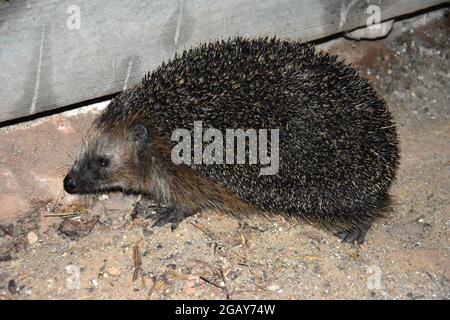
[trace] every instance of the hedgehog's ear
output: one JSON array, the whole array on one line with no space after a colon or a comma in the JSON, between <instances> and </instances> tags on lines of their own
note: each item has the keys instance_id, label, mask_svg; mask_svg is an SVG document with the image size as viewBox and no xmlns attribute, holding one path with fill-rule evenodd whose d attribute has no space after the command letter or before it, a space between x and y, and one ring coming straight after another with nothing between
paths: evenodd
<instances>
[{"instance_id":1,"label":"hedgehog's ear","mask_svg":"<svg viewBox=\"0 0 450 320\"><path fill-rule=\"evenodd\" d=\"M138 149L142 149L147 143L149 139L148 138L148 134L147 130L144 126L140 125L134 125L130 130L130 140L134 143L135 143Z\"/></svg>"}]
</instances>

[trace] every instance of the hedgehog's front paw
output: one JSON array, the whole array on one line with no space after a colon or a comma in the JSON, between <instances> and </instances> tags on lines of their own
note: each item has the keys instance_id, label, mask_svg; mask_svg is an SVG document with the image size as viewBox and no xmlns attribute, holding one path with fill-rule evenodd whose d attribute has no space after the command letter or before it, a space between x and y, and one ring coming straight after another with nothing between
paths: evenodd
<instances>
[{"instance_id":1,"label":"hedgehog's front paw","mask_svg":"<svg viewBox=\"0 0 450 320\"><path fill-rule=\"evenodd\" d=\"M163 210L167 209L153 203L153 202L143 199L137 200L133 207L131 213L131 219L134 220L138 218L145 219L151 218L155 211L158 212L158 210Z\"/></svg>"},{"instance_id":2,"label":"hedgehog's front paw","mask_svg":"<svg viewBox=\"0 0 450 320\"><path fill-rule=\"evenodd\" d=\"M155 215L153 219L156 220L152 226L153 227L158 226L160 227L170 223L171 225L171 231L175 230L184 218L190 215L187 210L174 207L170 207L168 208L160 208L160 210L157 210Z\"/></svg>"},{"instance_id":3,"label":"hedgehog's front paw","mask_svg":"<svg viewBox=\"0 0 450 320\"><path fill-rule=\"evenodd\" d=\"M341 242L349 243L352 244L356 242L358 244L362 244L365 240L365 236L367 232L367 230L361 230L357 229L359 230L349 230L341 231L335 234L337 237L341 239Z\"/></svg>"}]
</instances>

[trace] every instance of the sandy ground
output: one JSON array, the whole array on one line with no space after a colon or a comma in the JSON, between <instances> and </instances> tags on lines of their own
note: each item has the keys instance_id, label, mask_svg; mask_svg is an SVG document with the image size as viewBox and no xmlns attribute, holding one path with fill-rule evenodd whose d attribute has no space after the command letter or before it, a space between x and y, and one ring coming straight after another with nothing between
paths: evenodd
<instances>
[{"instance_id":1,"label":"sandy ground","mask_svg":"<svg viewBox=\"0 0 450 320\"><path fill-rule=\"evenodd\" d=\"M398 126L402 157L398 178L392 189L393 205L388 219L375 224L368 234L366 243L359 247L341 243L333 236L309 226L275 217L271 221L255 218L241 222L220 213L204 213L186 219L173 233L169 227L151 228L152 221L141 214L132 214L136 197L112 194L94 199L81 199L62 193L62 178L72 164L74 155L85 131L97 112L60 114L35 121L0 129L0 299L108 299L204 299L208 298L281 299L450 299L449 229L450 221L450 20L443 10L426 16L397 22L392 33L383 40L357 42L343 39L333 40L323 46L360 66L361 74L371 79L378 90L388 101Z\"/></svg>"}]
</instances>

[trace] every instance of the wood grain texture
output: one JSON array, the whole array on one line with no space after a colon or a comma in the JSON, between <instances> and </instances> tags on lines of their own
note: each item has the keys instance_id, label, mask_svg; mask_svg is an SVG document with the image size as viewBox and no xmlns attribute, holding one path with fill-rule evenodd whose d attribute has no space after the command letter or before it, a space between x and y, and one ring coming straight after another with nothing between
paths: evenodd
<instances>
[{"instance_id":1,"label":"wood grain texture","mask_svg":"<svg viewBox=\"0 0 450 320\"><path fill-rule=\"evenodd\" d=\"M70 1L41 0L25 1L0 1L0 122L25 116L111 94L138 83L144 74L172 56L176 52L205 41L239 35L251 37L269 35L306 41L313 40L365 25L369 15L366 11L369 4L379 4L384 20L446 2L442 0L267 0L155 0L148 1L128 0L98 0ZM73 13L68 9L77 4L80 10L80 29L69 29L66 23Z\"/></svg>"}]
</instances>

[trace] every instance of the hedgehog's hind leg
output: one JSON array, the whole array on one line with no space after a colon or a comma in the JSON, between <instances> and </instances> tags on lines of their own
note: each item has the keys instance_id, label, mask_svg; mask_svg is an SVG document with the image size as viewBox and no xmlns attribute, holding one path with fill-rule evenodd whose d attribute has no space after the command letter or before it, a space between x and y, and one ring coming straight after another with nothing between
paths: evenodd
<instances>
[{"instance_id":1,"label":"hedgehog's hind leg","mask_svg":"<svg viewBox=\"0 0 450 320\"><path fill-rule=\"evenodd\" d=\"M385 217L384 212L390 207L390 198L387 193L383 193L375 196L362 207L345 210L343 210L334 227L334 235L341 239L341 242L361 244L365 241L365 237L368 231L376 219Z\"/></svg>"},{"instance_id":2,"label":"hedgehog's hind leg","mask_svg":"<svg viewBox=\"0 0 450 320\"><path fill-rule=\"evenodd\" d=\"M365 208L364 210L358 209L348 210L344 210L337 218L334 224L329 228L333 233L336 236L343 242L353 244L360 244L364 243L366 234L372 225L375 219L381 216L380 212L373 208Z\"/></svg>"},{"instance_id":3,"label":"hedgehog's hind leg","mask_svg":"<svg viewBox=\"0 0 450 320\"><path fill-rule=\"evenodd\" d=\"M335 237L336 236L343 242L352 244L353 243L361 244L365 241L365 237L368 230L368 228L366 229L353 229L342 231L335 233Z\"/></svg>"}]
</instances>

